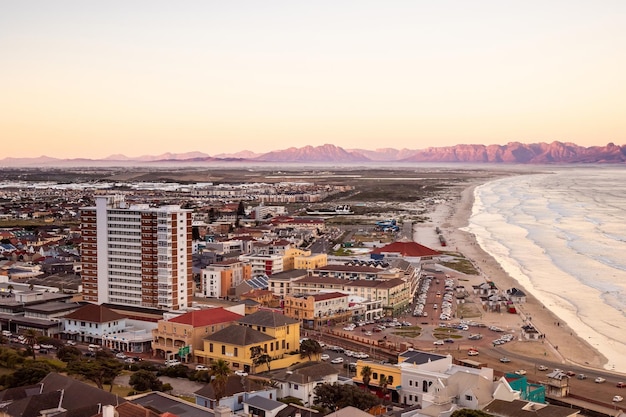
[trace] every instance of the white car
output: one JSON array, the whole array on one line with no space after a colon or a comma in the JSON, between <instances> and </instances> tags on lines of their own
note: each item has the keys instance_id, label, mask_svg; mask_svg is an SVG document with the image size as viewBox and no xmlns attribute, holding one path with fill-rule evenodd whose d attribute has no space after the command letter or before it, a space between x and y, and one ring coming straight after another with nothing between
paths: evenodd
<instances>
[{"instance_id":1,"label":"white car","mask_svg":"<svg viewBox=\"0 0 626 417\"><path fill-rule=\"evenodd\" d=\"M344 359L342 357L338 357L332 360L331 361L332 364L340 364L344 362Z\"/></svg>"},{"instance_id":2,"label":"white car","mask_svg":"<svg viewBox=\"0 0 626 417\"><path fill-rule=\"evenodd\" d=\"M69 340L65 343L69 346L76 346L76 342L71 340Z\"/></svg>"},{"instance_id":3,"label":"white car","mask_svg":"<svg viewBox=\"0 0 626 417\"><path fill-rule=\"evenodd\" d=\"M124 353L120 352L120 353L115 354L116 358L121 359L126 359L127 357Z\"/></svg>"},{"instance_id":4,"label":"white car","mask_svg":"<svg viewBox=\"0 0 626 417\"><path fill-rule=\"evenodd\" d=\"M476 350L469 350L468 352L468 356L478 356L479 354L480 353Z\"/></svg>"},{"instance_id":5,"label":"white car","mask_svg":"<svg viewBox=\"0 0 626 417\"><path fill-rule=\"evenodd\" d=\"M596 383L603 383L607 380L606 379L601 377L597 377L594 381Z\"/></svg>"},{"instance_id":6,"label":"white car","mask_svg":"<svg viewBox=\"0 0 626 417\"><path fill-rule=\"evenodd\" d=\"M540 371L547 371L548 369L548 367L544 365L539 365L537 369Z\"/></svg>"},{"instance_id":7,"label":"white car","mask_svg":"<svg viewBox=\"0 0 626 417\"><path fill-rule=\"evenodd\" d=\"M238 376L244 377L248 376L248 373L244 371L240 370L237 370L233 373Z\"/></svg>"},{"instance_id":8,"label":"white car","mask_svg":"<svg viewBox=\"0 0 626 417\"><path fill-rule=\"evenodd\" d=\"M619 402L623 401L623 397L619 395L615 395L612 400L614 402Z\"/></svg>"},{"instance_id":9,"label":"white car","mask_svg":"<svg viewBox=\"0 0 626 417\"><path fill-rule=\"evenodd\" d=\"M515 371L515 374L522 375L526 375L526 371L522 369Z\"/></svg>"},{"instance_id":10,"label":"white car","mask_svg":"<svg viewBox=\"0 0 626 417\"><path fill-rule=\"evenodd\" d=\"M197 371L208 371L208 367L204 365L200 364L195 367L196 372Z\"/></svg>"},{"instance_id":11,"label":"white car","mask_svg":"<svg viewBox=\"0 0 626 417\"><path fill-rule=\"evenodd\" d=\"M327 354L322 354L320 357L321 360L325 361L330 359L330 356Z\"/></svg>"},{"instance_id":12,"label":"white car","mask_svg":"<svg viewBox=\"0 0 626 417\"><path fill-rule=\"evenodd\" d=\"M444 341L442 340L436 340L438 341L434 341L433 344L436 345L444 345Z\"/></svg>"},{"instance_id":13,"label":"white car","mask_svg":"<svg viewBox=\"0 0 626 417\"><path fill-rule=\"evenodd\" d=\"M171 367L176 366L181 364L181 362L177 360L167 360L166 359L165 364L167 367Z\"/></svg>"}]
</instances>

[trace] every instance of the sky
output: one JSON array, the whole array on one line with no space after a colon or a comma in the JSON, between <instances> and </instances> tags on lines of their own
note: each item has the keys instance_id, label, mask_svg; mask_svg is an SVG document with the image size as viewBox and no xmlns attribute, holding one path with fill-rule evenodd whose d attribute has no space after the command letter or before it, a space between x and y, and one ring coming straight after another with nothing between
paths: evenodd
<instances>
[{"instance_id":1,"label":"sky","mask_svg":"<svg viewBox=\"0 0 626 417\"><path fill-rule=\"evenodd\" d=\"M288 148L332 144L348 149L408 148L415 149L462 144L504 144L514 141L529 143L560 141L589 146L626 143L626 1L533 0L517 1L452 0L372 1L368 0L262 1L133 1L0 0L0 157L103 158L116 153L131 157L200 151L212 156L248 150L259 153Z\"/></svg>"}]
</instances>

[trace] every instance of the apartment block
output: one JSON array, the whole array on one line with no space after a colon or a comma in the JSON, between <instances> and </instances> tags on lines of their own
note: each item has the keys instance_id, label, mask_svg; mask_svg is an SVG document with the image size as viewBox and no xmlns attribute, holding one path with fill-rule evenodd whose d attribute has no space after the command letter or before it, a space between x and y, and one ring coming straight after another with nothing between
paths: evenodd
<instances>
[{"instance_id":1,"label":"apartment block","mask_svg":"<svg viewBox=\"0 0 626 417\"><path fill-rule=\"evenodd\" d=\"M190 306L193 288L192 267L192 212L173 205L151 207L146 204L128 204L121 195L111 196L96 196L94 207L81 207L81 225L82 235L81 254L83 265L83 294L86 301L100 304L104 303L176 310Z\"/></svg>"}]
</instances>

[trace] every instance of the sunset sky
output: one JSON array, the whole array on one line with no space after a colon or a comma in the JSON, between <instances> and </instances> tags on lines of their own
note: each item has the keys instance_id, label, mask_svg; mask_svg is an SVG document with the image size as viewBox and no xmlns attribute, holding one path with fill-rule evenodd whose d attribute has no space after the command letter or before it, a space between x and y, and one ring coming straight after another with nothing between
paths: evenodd
<instances>
[{"instance_id":1,"label":"sunset sky","mask_svg":"<svg viewBox=\"0 0 626 417\"><path fill-rule=\"evenodd\" d=\"M626 1L473 0L403 1L334 0L296 1L82 1L2 1L0 9L0 158L41 156L102 158L116 153L132 156L199 151L212 155L249 150L259 153L292 147L330 143L348 149L405 148L414 149L461 144L504 144L515 140L526 143L561 141L585 146L626 143Z\"/></svg>"}]
</instances>

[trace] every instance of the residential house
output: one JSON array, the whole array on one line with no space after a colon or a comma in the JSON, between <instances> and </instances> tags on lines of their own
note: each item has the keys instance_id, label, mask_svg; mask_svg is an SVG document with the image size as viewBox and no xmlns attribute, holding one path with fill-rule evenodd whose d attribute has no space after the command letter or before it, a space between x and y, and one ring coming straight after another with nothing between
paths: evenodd
<instances>
[{"instance_id":1,"label":"residential house","mask_svg":"<svg viewBox=\"0 0 626 417\"><path fill-rule=\"evenodd\" d=\"M195 404L212 409L218 406L223 406L235 411L239 411L243 409L243 404L249 397L257 395L272 400L278 399L277 389L267 385L256 379L252 378L235 375L231 375L227 378L223 395L217 403L217 396L214 389L213 384L207 384L199 390L195 392Z\"/></svg>"},{"instance_id":2,"label":"residential house","mask_svg":"<svg viewBox=\"0 0 626 417\"><path fill-rule=\"evenodd\" d=\"M332 384L338 382L339 371L329 363L312 361L314 362L305 361L305 362L288 367L283 369L270 372L268 376L277 384L279 398L291 397L300 399L305 406L311 406L317 401L314 391L317 386L323 384Z\"/></svg>"},{"instance_id":3,"label":"residential house","mask_svg":"<svg viewBox=\"0 0 626 417\"><path fill-rule=\"evenodd\" d=\"M43 415L54 415L59 414L81 416L92 416L98 413L103 405L116 405L127 400L116 395L58 373L52 372L46 376L37 384L25 387L13 388L0 392L0 415L8 417L39 417Z\"/></svg>"},{"instance_id":4,"label":"residential house","mask_svg":"<svg viewBox=\"0 0 626 417\"><path fill-rule=\"evenodd\" d=\"M190 402L175 396L163 392L153 391L126 397L129 402L142 406L158 413L163 417L184 417L188 416L199 417L216 417L216 413L212 410ZM223 416L227 417L230 413Z\"/></svg>"},{"instance_id":5,"label":"residential house","mask_svg":"<svg viewBox=\"0 0 626 417\"><path fill-rule=\"evenodd\" d=\"M542 404L519 400L508 401L495 399L484 407L483 411L495 417L507 417L511 416L522 417L574 417L580 414L580 410L569 407L558 406L549 404Z\"/></svg>"},{"instance_id":6,"label":"residential house","mask_svg":"<svg viewBox=\"0 0 626 417\"><path fill-rule=\"evenodd\" d=\"M280 301L271 291L262 289L254 289L252 290L240 295L239 298L241 300L252 300L266 307L275 308L279 307Z\"/></svg>"}]
</instances>

